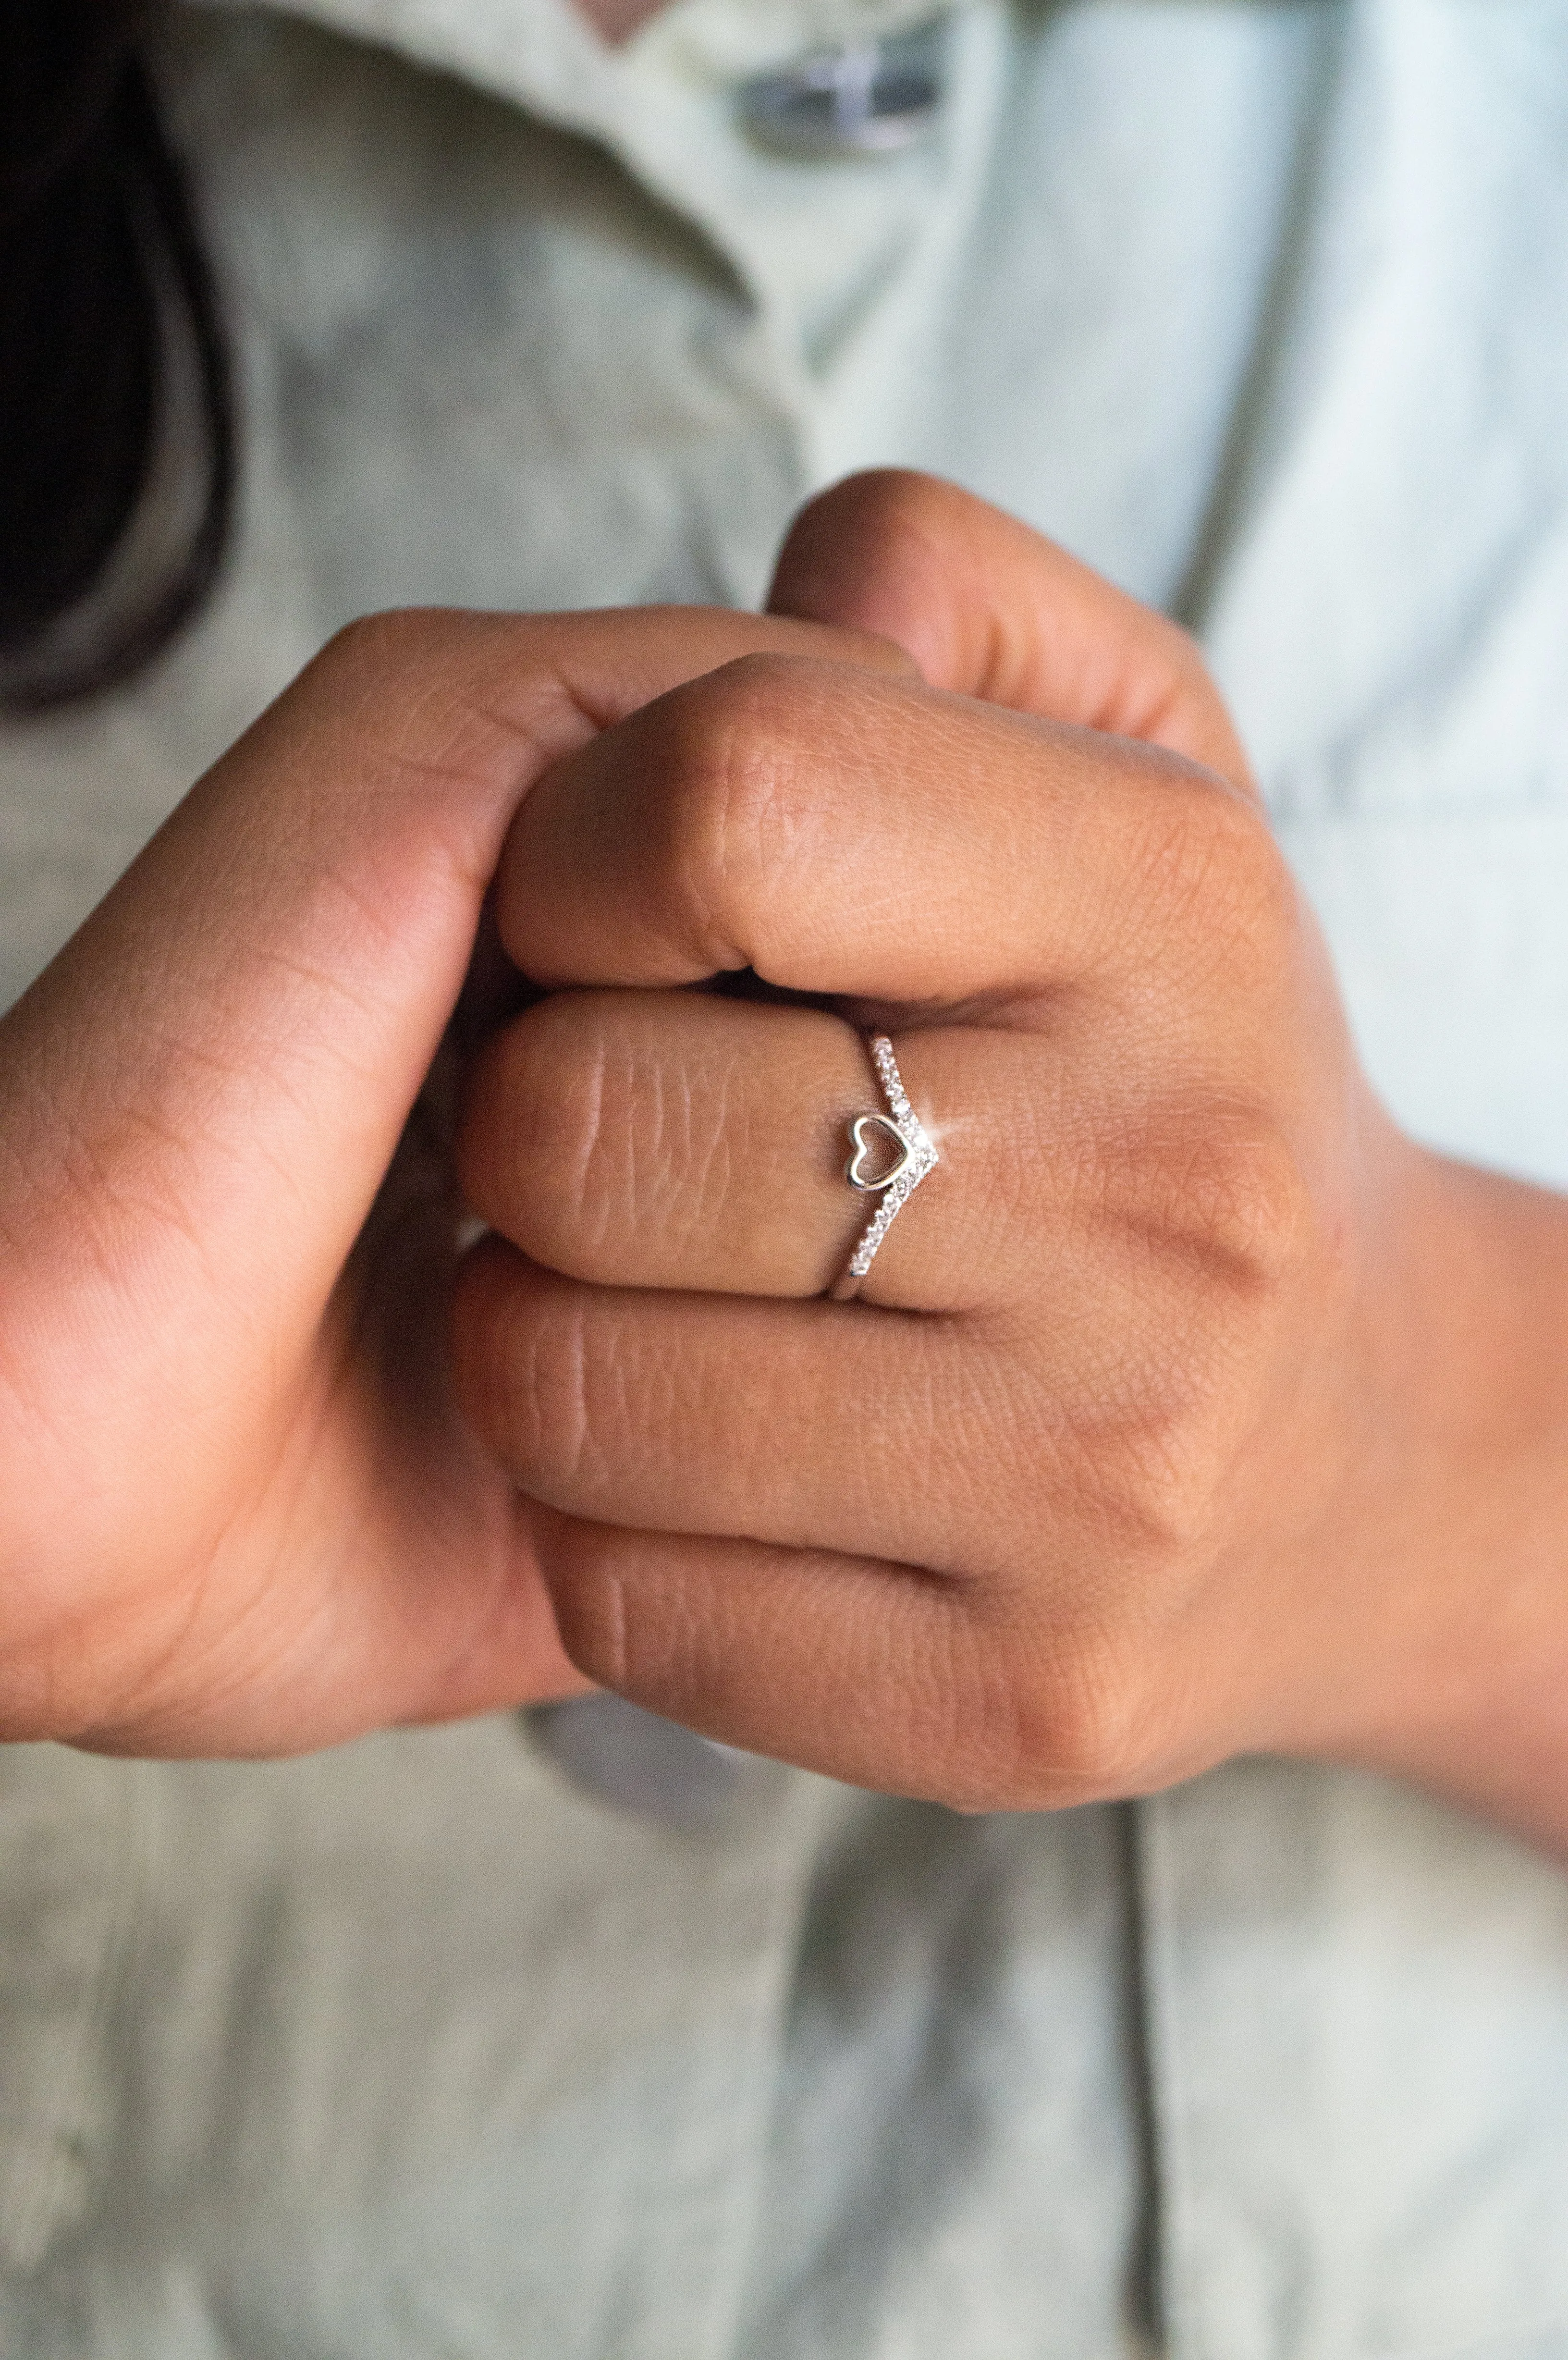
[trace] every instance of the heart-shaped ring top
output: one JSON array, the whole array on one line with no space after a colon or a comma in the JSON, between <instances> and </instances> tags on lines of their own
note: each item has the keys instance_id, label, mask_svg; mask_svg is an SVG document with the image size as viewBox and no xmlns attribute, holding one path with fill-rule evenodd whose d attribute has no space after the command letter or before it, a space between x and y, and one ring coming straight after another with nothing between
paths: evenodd
<instances>
[{"instance_id":1,"label":"heart-shaped ring top","mask_svg":"<svg viewBox=\"0 0 1568 2360\"><path fill-rule=\"evenodd\" d=\"M849 1125L855 1150L845 1168L845 1175L851 1185L866 1194L883 1191L906 1172L916 1157L917 1148L887 1116L875 1112L857 1115ZM874 1153L866 1135L870 1131L877 1131L896 1147L898 1155L891 1167L874 1177L866 1176L867 1158Z\"/></svg>"}]
</instances>

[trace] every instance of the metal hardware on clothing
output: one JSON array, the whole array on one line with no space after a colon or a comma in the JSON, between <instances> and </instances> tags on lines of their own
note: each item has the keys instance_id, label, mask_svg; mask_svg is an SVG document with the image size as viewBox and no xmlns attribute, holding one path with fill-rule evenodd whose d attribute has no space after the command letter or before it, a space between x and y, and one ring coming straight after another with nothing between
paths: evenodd
<instances>
[{"instance_id":1,"label":"metal hardware on clothing","mask_svg":"<svg viewBox=\"0 0 1568 2360\"><path fill-rule=\"evenodd\" d=\"M945 24L940 20L881 41L867 40L811 51L790 67L757 75L740 86L737 107L746 131L758 146L804 160L888 153L909 146L930 129L942 103Z\"/></svg>"}]
</instances>

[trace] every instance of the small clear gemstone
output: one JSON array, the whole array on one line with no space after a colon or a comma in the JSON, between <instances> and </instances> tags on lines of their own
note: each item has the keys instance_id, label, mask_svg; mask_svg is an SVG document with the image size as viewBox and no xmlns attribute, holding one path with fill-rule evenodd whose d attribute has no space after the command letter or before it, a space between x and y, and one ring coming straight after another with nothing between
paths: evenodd
<instances>
[{"instance_id":1,"label":"small clear gemstone","mask_svg":"<svg viewBox=\"0 0 1568 2360\"><path fill-rule=\"evenodd\" d=\"M859 1281L867 1274L877 1252L898 1210L940 1159L911 1107L900 1077L891 1043L886 1036L877 1036L869 1043L871 1058L887 1100L891 1125L909 1153L910 1160L887 1185L848 1263L848 1275Z\"/></svg>"}]
</instances>

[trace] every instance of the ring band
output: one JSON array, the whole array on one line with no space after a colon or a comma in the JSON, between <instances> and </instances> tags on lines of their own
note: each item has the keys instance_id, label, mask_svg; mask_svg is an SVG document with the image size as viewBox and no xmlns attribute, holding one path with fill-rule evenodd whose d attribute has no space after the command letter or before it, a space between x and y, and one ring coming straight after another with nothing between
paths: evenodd
<instances>
[{"instance_id":1,"label":"ring band","mask_svg":"<svg viewBox=\"0 0 1568 2360\"><path fill-rule=\"evenodd\" d=\"M862 1194L876 1194L881 1199L842 1273L830 1291L832 1300L850 1300L858 1293L879 1248L899 1210L939 1161L937 1152L912 1109L901 1080L890 1039L876 1035L867 1044L888 1110L857 1114L848 1125L851 1152L844 1175L850 1185ZM869 1175L870 1134L878 1134L898 1152L895 1163L875 1177Z\"/></svg>"}]
</instances>

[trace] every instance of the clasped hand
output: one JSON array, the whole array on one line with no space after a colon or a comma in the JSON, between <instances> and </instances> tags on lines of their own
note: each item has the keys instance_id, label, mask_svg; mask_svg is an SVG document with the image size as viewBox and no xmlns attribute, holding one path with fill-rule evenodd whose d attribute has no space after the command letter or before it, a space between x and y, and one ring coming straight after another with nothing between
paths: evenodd
<instances>
[{"instance_id":1,"label":"clasped hand","mask_svg":"<svg viewBox=\"0 0 1568 2360\"><path fill-rule=\"evenodd\" d=\"M571 617L390 617L345 633L201 786L5 1027L5 1721L8 1732L152 1752L274 1752L603 1682L720 1737L866 1784L981 1808L1052 1806L1155 1787L1243 1750L1372 1761L1511 1811L1501 1783L1448 1769L1518 1678L1512 1657L1475 1678L1486 1574L1454 1533L1520 1391L1475 1307L1508 1279L1551 1200L1505 1205L1402 1139L1360 1077L1322 945L1270 834L1220 699L1187 639L997 513L920 478L875 476L814 503L789 541L766 619L693 610ZM824 1300L865 1218L843 1175L847 1120L877 1102L866 1032L886 1031L942 1164L893 1224L857 1303ZM501 945L546 993L466 1060L454 1138L427 1087L491 887ZM1462 1399L1448 1380L1442 1298L1485 1364ZM691 989L746 970L768 998ZM464 1201L492 1233L458 1256ZM1550 1622L1537 1572L1509 1595Z\"/></svg>"}]
</instances>

